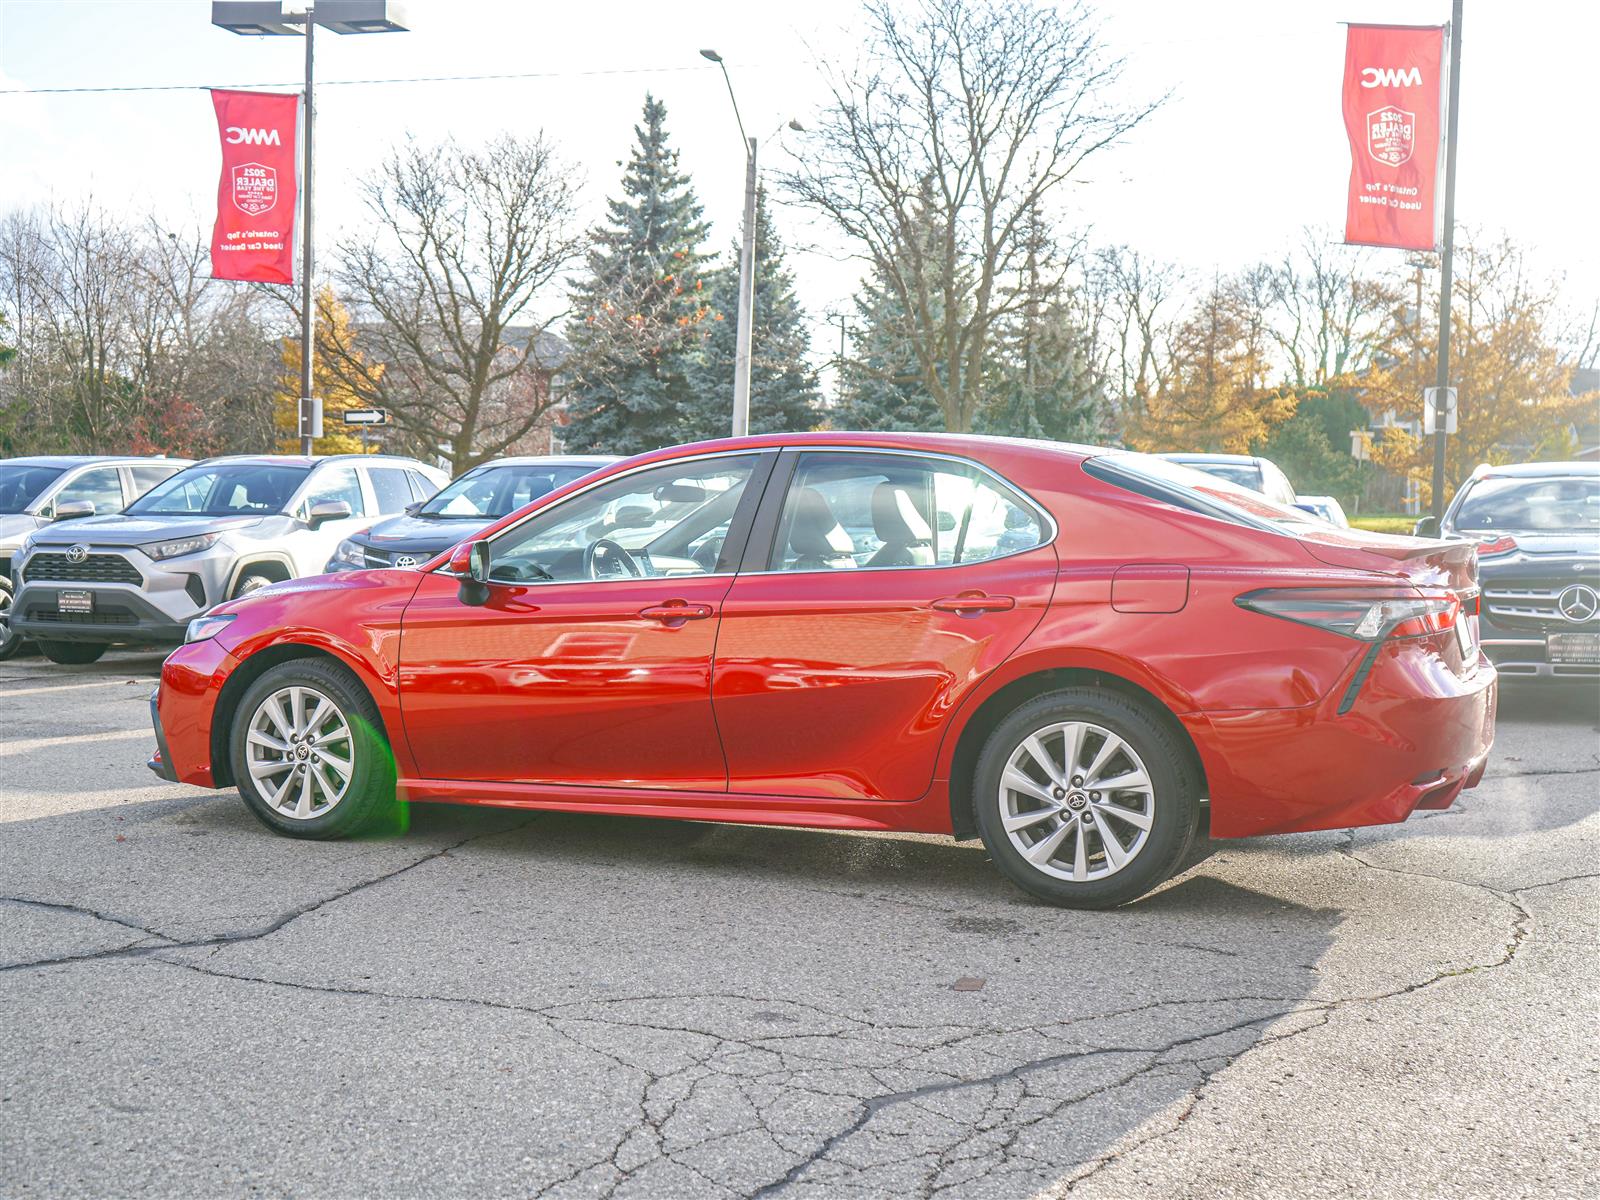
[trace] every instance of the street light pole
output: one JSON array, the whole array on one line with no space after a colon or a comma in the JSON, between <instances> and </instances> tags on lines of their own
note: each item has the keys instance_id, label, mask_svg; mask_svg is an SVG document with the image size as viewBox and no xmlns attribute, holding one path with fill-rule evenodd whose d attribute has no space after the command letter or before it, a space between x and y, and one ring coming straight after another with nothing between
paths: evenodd
<instances>
[{"instance_id":1,"label":"street light pole","mask_svg":"<svg viewBox=\"0 0 1600 1200\"><path fill-rule=\"evenodd\" d=\"M1463 0L1453 0L1450 46L1451 63L1449 85L1441 274L1440 320L1436 386L1439 400L1435 410L1435 436L1432 478L1432 513L1441 528L1446 505L1446 412L1444 401L1449 385L1454 218Z\"/></svg>"},{"instance_id":2,"label":"street light pole","mask_svg":"<svg viewBox=\"0 0 1600 1200\"><path fill-rule=\"evenodd\" d=\"M314 9L308 8L305 14L305 61L303 111L302 219L303 223L302 267L301 380L299 411L300 446L302 455L312 456L314 439L322 434L320 406L314 395L314 302L312 278L313 272L313 162L314 92L314 33L316 25Z\"/></svg>"},{"instance_id":3,"label":"street light pole","mask_svg":"<svg viewBox=\"0 0 1600 1200\"><path fill-rule=\"evenodd\" d=\"M751 372L751 352L754 312L754 286L757 186L757 140L747 137L747 157L738 310L733 410L731 435L737 438L749 434Z\"/></svg>"}]
</instances>

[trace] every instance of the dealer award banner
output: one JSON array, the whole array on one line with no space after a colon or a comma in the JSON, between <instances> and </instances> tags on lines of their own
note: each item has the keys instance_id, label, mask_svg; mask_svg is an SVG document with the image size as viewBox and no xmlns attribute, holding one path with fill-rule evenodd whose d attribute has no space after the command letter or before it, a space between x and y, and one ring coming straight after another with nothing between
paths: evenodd
<instances>
[{"instance_id":1,"label":"dealer award banner","mask_svg":"<svg viewBox=\"0 0 1600 1200\"><path fill-rule=\"evenodd\" d=\"M294 282L296 212L298 191L296 143L300 98L298 94L211 89L223 151L217 209L211 248L212 276L218 279L285 284Z\"/></svg>"}]
</instances>

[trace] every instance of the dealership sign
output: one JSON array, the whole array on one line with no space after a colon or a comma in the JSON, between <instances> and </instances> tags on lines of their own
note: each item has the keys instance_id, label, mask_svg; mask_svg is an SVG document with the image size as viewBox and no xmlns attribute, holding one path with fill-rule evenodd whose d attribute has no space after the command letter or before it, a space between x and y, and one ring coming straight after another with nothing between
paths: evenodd
<instances>
[{"instance_id":1,"label":"dealership sign","mask_svg":"<svg viewBox=\"0 0 1600 1200\"><path fill-rule=\"evenodd\" d=\"M1349 25L1343 84L1343 114L1353 159L1348 191L1345 240L1350 243L1427 250L1436 248L1440 231L1439 176L1443 160L1444 28L1434 26Z\"/></svg>"},{"instance_id":2,"label":"dealership sign","mask_svg":"<svg viewBox=\"0 0 1600 1200\"><path fill-rule=\"evenodd\" d=\"M299 98L297 94L211 90L223 152L217 212L211 247L212 273L215 278L283 284L293 283L297 187L296 151Z\"/></svg>"}]
</instances>

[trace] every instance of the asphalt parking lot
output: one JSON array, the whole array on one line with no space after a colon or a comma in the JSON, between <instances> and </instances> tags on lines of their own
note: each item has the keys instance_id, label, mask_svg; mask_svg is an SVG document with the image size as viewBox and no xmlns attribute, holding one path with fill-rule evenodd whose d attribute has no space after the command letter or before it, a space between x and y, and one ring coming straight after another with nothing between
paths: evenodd
<instances>
[{"instance_id":1,"label":"asphalt parking lot","mask_svg":"<svg viewBox=\"0 0 1600 1200\"><path fill-rule=\"evenodd\" d=\"M151 746L146 701L159 657L117 653L88 668L59 668L31 656L0 665L0 1195L393 1196L1592 1196L1600 1191L1597 894L1600 889L1600 696L1506 693L1489 777L1452 809L1393 827L1224 844L1156 894L1111 914L1053 911L1009 887L974 842L416 806L405 838L315 845L271 837L234 796L161 783L142 766Z\"/></svg>"}]
</instances>

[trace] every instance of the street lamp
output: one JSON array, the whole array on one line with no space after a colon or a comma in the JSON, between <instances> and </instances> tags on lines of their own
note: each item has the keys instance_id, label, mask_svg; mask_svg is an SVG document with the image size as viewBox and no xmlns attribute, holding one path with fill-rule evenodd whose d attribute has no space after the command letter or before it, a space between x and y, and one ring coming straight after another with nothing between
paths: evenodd
<instances>
[{"instance_id":1,"label":"street lamp","mask_svg":"<svg viewBox=\"0 0 1600 1200\"><path fill-rule=\"evenodd\" d=\"M322 434L321 403L313 396L314 302L312 283L313 259L313 198L314 29L318 25L339 34L363 34L407 31L402 6L389 0L317 0L313 3L296 3L292 0L213 0L211 24L237 34L249 36L304 36L304 116L302 181L302 263L301 396L299 408L299 429L302 454L311 455L314 440Z\"/></svg>"},{"instance_id":2,"label":"street lamp","mask_svg":"<svg viewBox=\"0 0 1600 1200\"><path fill-rule=\"evenodd\" d=\"M731 434L736 438L749 433L751 351L754 299L754 269L757 167L757 141L746 135L726 65L716 50L702 49L699 54L720 66L733 106L734 112L746 150L746 174L744 204L744 221L740 265L740 284L737 320L734 398Z\"/></svg>"}]
</instances>

